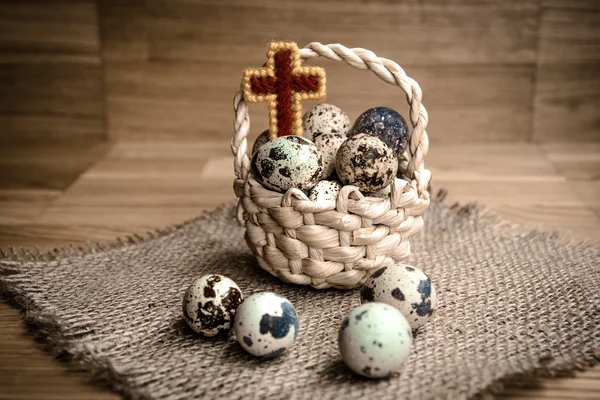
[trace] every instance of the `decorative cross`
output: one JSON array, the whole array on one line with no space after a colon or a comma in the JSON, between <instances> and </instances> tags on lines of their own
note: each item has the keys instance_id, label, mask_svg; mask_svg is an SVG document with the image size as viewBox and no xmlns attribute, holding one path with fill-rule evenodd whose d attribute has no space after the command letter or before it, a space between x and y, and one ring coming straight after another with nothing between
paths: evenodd
<instances>
[{"instance_id":1,"label":"decorative cross","mask_svg":"<svg viewBox=\"0 0 600 400\"><path fill-rule=\"evenodd\" d=\"M312 66L302 66L298 46L292 42L270 42L266 67L260 68L249 68L244 71L242 83L244 97L247 102L267 102L269 109L269 136L271 140L278 136L295 135L302 136L302 100L319 100L325 97L326 85L325 72L323 68Z\"/></svg>"}]
</instances>

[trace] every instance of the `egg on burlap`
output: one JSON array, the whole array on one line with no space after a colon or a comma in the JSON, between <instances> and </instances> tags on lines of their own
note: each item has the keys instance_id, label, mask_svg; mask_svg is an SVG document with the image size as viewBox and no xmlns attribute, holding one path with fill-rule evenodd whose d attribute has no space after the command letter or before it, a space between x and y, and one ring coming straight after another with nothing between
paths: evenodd
<instances>
[{"instance_id":1,"label":"egg on burlap","mask_svg":"<svg viewBox=\"0 0 600 400\"><path fill-rule=\"evenodd\" d=\"M336 200L342 187L341 183L335 180L323 180L318 183L309 193L309 199L312 201L327 201Z\"/></svg>"},{"instance_id":2,"label":"egg on burlap","mask_svg":"<svg viewBox=\"0 0 600 400\"><path fill-rule=\"evenodd\" d=\"M322 157L314 143L302 137L296 136L283 136L269 141L260 147L254 155L251 164L253 175L265 187L282 193L291 188L295 188L305 191L312 189L319 181L323 169Z\"/></svg>"},{"instance_id":3,"label":"egg on burlap","mask_svg":"<svg viewBox=\"0 0 600 400\"><path fill-rule=\"evenodd\" d=\"M374 192L388 186L395 178L398 166L398 160L391 148L377 137L366 134L360 134L349 138L341 145L337 153L336 160L336 172L342 184L357 186L362 192Z\"/></svg>"},{"instance_id":4,"label":"egg on burlap","mask_svg":"<svg viewBox=\"0 0 600 400\"><path fill-rule=\"evenodd\" d=\"M291 347L296 339L299 329L299 320L294 307L290 301L280 295L270 292L259 292L248 297L240 306L236 314L234 328L236 339L243 349L253 355L261 357L275 357Z\"/></svg>"},{"instance_id":5,"label":"egg on burlap","mask_svg":"<svg viewBox=\"0 0 600 400\"><path fill-rule=\"evenodd\" d=\"M337 133L335 134L322 134L314 138L314 142L322 156L323 166L323 170L321 175L321 179L326 179L332 175L335 170L336 155L342 143L346 140L346 136Z\"/></svg>"},{"instance_id":6,"label":"egg on burlap","mask_svg":"<svg viewBox=\"0 0 600 400\"><path fill-rule=\"evenodd\" d=\"M345 136L352 124L347 115L338 107L334 105L323 103L313 107L306 112L303 117L303 125L304 137L314 141L320 134L340 134Z\"/></svg>"},{"instance_id":7,"label":"egg on burlap","mask_svg":"<svg viewBox=\"0 0 600 400\"><path fill-rule=\"evenodd\" d=\"M387 107L375 107L366 111L357 118L347 135L349 137L366 133L377 137L383 141L392 148L397 157L401 156L406 148L409 139L408 132L408 127L406 121L399 113L392 109Z\"/></svg>"},{"instance_id":8,"label":"egg on burlap","mask_svg":"<svg viewBox=\"0 0 600 400\"><path fill-rule=\"evenodd\" d=\"M236 311L244 298L241 290L235 282L229 278L222 275L212 274L203 276L197 279L189 286L184 295L182 305L184 319L190 328L196 332L204 336L211 337L228 332L232 325Z\"/></svg>"},{"instance_id":9,"label":"egg on burlap","mask_svg":"<svg viewBox=\"0 0 600 400\"><path fill-rule=\"evenodd\" d=\"M361 289L361 302L365 303L372 302L380 302L388 304L398 309L406 318L413 329L418 329L430 320L437 306L436 290L428 275L418 268L405 264L397 264L392 266L381 268L374 272Z\"/></svg>"},{"instance_id":10,"label":"egg on burlap","mask_svg":"<svg viewBox=\"0 0 600 400\"><path fill-rule=\"evenodd\" d=\"M338 335L338 344L343 361L352 371L363 376L371 378L383 378L400 371L410 354L413 342L412 332L409 324L400 311L389 305L382 303L368 303L355 308L342 322Z\"/></svg>"}]
</instances>

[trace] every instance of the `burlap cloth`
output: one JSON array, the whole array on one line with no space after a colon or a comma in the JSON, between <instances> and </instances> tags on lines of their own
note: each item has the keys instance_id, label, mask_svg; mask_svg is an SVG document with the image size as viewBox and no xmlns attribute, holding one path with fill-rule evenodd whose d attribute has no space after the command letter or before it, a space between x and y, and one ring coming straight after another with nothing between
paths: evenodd
<instances>
[{"instance_id":1,"label":"burlap cloth","mask_svg":"<svg viewBox=\"0 0 600 400\"><path fill-rule=\"evenodd\" d=\"M426 215L425 232L410 240L414 253L410 262L428 271L437 287L440 305L433 321L420 330L406 368L400 376L378 381L356 377L341 363L337 348L337 331L343 316L360 304L357 291L318 290L283 284L258 268L243 239L243 230L236 225L230 204L189 223L142 240L137 238L111 249L87 251L63 250L53 257L28 254L19 263L9 253L1 263L4 293L24 310L26 318L56 353L67 353L128 397L171 399L195 398L242 399L327 399L466 398L500 388L502 382L517 376L562 371L594 364L600 355L600 247L567 242L556 235L512 225L478 207L451 208L435 200ZM253 358L242 351L233 338L214 340L201 339L185 326L181 314L181 295L194 278L207 273L222 273L234 279L247 295L257 291L275 291L294 302L300 317L300 333L293 349L271 361Z\"/></svg>"}]
</instances>

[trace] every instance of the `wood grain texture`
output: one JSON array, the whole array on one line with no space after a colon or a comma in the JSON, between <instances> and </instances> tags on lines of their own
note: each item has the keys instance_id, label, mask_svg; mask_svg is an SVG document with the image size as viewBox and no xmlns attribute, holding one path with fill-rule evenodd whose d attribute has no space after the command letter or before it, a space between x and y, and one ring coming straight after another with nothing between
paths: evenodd
<instances>
[{"instance_id":1,"label":"wood grain texture","mask_svg":"<svg viewBox=\"0 0 600 400\"><path fill-rule=\"evenodd\" d=\"M34 342L32 332L22 323L22 317L17 309L10 307L3 299L0 303L0 319L2 323L0 330L0 353L2 360L0 364L0 400L28 400L35 399L58 400L115 400L121 397L101 387L89 384L90 374L71 364L58 361L43 351L43 346ZM28 363L26 370L18 367L24 362Z\"/></svg>"},{"instance_id":2,"label":"wood grain texture","mask_svg":"<svg viewBox=\"0 0 600 400\"><path fill-rule=\"evenodd\" d=\"M234 197L231 185L233 174L228 141L213 140L181 142L118 142L102 155L88 153L88 162L71 163L64 148L45 148L46 169L34 169L36 174L14 176L12 189L0 189L0 247L11 245L47 250L65 245L85 246L86 241L112 242L118 237L160 228L185 221ZM426 162L434 176L434 186L448 188L451 201L478 200L511 220L571 232L577 237L600 238L600 215L597 209L597 165L600 148L598 144L554 143L542 145L522 143L440 144L432 147ZM36 344L21 322L17 311L0 301L0 359L0 399L115 399L119 397L98 385L90 385L90 375L70 364L55 361ZM512 399L597 399L600 393L600 368L576 373L575 378L547 379L531 379L510 383L500 397ZM12 164L28 166L43 153L39 149L20 149L10 151ZM56 171L55 182L65 182L62 170L78 176L55 188L45 181L53 181L51 171ZM16 183L19 176L24 183ZM12 204L12 208L1 205Z\"/></svg>"},{"instance_id":3,"label":"wood grain texture","mask_svg":"<svg viewBox=\"0 0 600 400\"><path fill-rule=\"evenodd\" d=\"M76 144L53 146L49 152L49 146L43 143L24 146L7 145L2 148L2 156L0 160L0 190L7 189L15 189L52 190L65 191L79 175L104 154L110 148L106 143Z\"/></svg>"},{"instance_id":4,"label":"wood grain texture","mask_svg":"<svg viewBox=\"0 0 600 400\"><path fill-rule=\"evenodd\" d=\"M518 63L535 62L537 33L537 4L532 2L491 0L476 2L465 0L441 1L405 1L401 2L379 1L367 2L338 0L326 2L307 0L300 2L282 2L274 0L243 2L238 0L152 1L120 2L116 0L99 0L99 7L106 60L126 60L213 61L221 64L257 61L263 63L264 43L276 37L293 39L301 44L317 40L325 43L339 41L354 47L379 47L380 51L402 58L403 65L437 64L441 62L471 63L476 62L490 63L499 62Z\"/></svg>"},{"instance_id":5,"label":"wood grain texture","mask_svg":"<svg viewBox=\"0 0 600 400\"><path fill-rule=\"evenodd\" d=\"M564 141L568 136L569 140L588 141L600 141L600 53L600 2L595 2L595 9L581 9L543 8L541 16L539 57L536 86L533 140L538 141Z\"/></svg>"},{"instance_id":6,"label":"wood grain texture","mask_svg":"<svg viewBox=\"0 0 600 400\"><path fill-rule=\"evenodd\" d=\"M148 138L159 139L175 138L180 140L201 139L212 137L227 140L232 132L232 119L231 100L238 84L241 65L228 73L223 73L223 67L209 63L187 62L143 62L121 63L118 71L110 72L106 83L111 136L131 140ZM533 68L526 66L491 66L472 65L468 66L449 66L443 69L431 66L406 69L418 82L423 82L424 102L431 116L428 131L433 142L466 141L517 141L526 139L529 135L531 122L530 95ZM328 71L328 101L342 107L353 120L369 107L382 105L391 106L407 116L408 110L404 92L383 82L369 72L356 70L342 63L320 61ZM251 128L255 137L268 127L266 108L262 105L251 105ZM304 110L312 106L315 102L305 102ZM485 87L487 90L473 90L473 87ZM214 78L223 75L223 79Z\"/></svg>"},{"instance_id":7,"label":"wood grain texture","mask_svg":"<svg viewBox=\"0 0 600 400\"><path fill-rule=\"evenodd\" d=\"M63 141L98 142L106 138L105 125L103 79L95 1L91 0L72 0L57 2L3 0L0 4L0 100L0 124L3 128L0 142Z\"/></svg>"},{"instance_id":8,"label":"wood grain texture","mask_svg":"<svg viewBox=\"0 0 600 400\"><path fill-rule=\"evenodd\" d=\"M299 2L283 2L264 0L254 2L226 1L141 1L125 5L112 1L100 1L99 7L106 72L109 133L112 138L141 139L199 139L209 137L228 138L231 127L230 103L244 67L263 64L267 41L273 38L290 38L302 45L317 40L324 43L339 42L349 46L369 48L381 56L393 59L405 67L408 73L423 84L425 103L432 115L430 132L433 141L474 140L527 141L530 135L532 97L537 47L538 9L536 4L527 2L488 1L475 3L468 0L412 2L309 1ZM329 92L328 101L339 105L354 118L367 108L379 105L390 105L405 111L404 95L362 72L348 66L327 62ZM253 116L256 135L266 128L266 110L259 106Z\"/></svg>"},{"instance_id":9,"label":"wood grain texture","mask_svg":"<svg viewBox=\"0 0 600 400\"><path fill-rule=\"evenodd\" d=\"M549 8L576 9L598 10L598 0L541 0L541 5Z\"/></svg>"},{"instance_id":10,"label":"wood grain texture","mask_svg":"<svg viewBox=\"0 0 600 400\"><path fill-rule=\"evenodd\" d=\"M595 142L587 143L575 143L571 142L563 143L558 142L556 143L544 143L540 146L546 156L559 172L570 180L575 181L586 181L596 182L600 181L600 143Z\"/></svg>"}]
</instances>

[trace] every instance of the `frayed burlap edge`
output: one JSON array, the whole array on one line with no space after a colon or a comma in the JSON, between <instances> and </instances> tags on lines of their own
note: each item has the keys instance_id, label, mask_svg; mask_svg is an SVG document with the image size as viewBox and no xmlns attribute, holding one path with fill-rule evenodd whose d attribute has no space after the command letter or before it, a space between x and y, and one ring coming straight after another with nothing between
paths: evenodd
<instances>
[{"instance_id":1,"label":"frayed burlap edge","mask_svg":"<svg viewBox=\"0 0 600 400\"><path fill-rule=\"evenodd\" d=\"M71 263L83 259L89 255L114 250L119 251L166 236L186 226L207 219L212 214L235 206L235 201L229 201L211 211L206 211L200 216L185 222L141 234L130 235L108 243L86 242L86 247L62 246L43 253L36 246L33 250L11 247L4 249L0 248L0 292L10 304L21 311L24 321L30 329L32 336L43 344L45 350L57 357L72 362L91 373L91 383L107 387L128 398L151 397L137 389L133 390L127 383L128 379L126 374L117 372L109 360L100 357L88 348L73 345L66 336L59 323L51 313L37 306L30 296L18 287L18 283L9 283L2 277L8 275L12 277L23 273L29 263L44 262L49 267ZM576 239L569 231L545 230L539 227L523 225L508 221L501 216L478 203L472 202L462 205L458 203L448 204L448 192L442 188L431 198L446 206L443 212L456 214L468 218L479 218L496 227L509 227L524 237L533 235L544 237L575 248L582 248L597 245L600 241L588 239ZM560 376L571 376L577 371L582 371L600 363L600 342L587 344L581 351L583 358L578 360L568 357L563 357L549 361L540 360L541 367L524 373L518 373L493 381L485 388L472 397L476 399L494 398L496 394L502 393L508 384L514 385L521 381L530 381L537 378L550 378Z\"/></svg>"}]
</instances>

